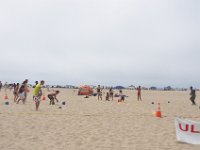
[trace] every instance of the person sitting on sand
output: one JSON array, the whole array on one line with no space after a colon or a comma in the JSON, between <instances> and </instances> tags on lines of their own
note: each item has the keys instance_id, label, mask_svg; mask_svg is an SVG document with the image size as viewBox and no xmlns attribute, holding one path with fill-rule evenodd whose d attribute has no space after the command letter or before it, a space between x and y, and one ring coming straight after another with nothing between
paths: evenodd
<instances>
[{"instance_id":1,"label":"person sitting on sand","mask_svg":"<svg viewBox=\"0 0 200 150\"><path fill-rule=\"evenodd\" d=\"M54 105L55 104L54 99L58 102L58 100L56 96L59 94L59 90L56 91L52 93L48 94L48 97L50 101L50 104L48 105Z\"/></svg>"},{"instance_id":2,"label":"person sitting on sand","mask_svg":"<svg viewBox=\"0 0 200 150\"><path fill-rule=\"evenodd\" d=\"M19 96L18 94L19 97L17 101L17 105L21 99L24 105L25 103L25 98L26 100L25 93L25 89L24 85L22 85L19 90Z\"/></svg>"}]
</instances>

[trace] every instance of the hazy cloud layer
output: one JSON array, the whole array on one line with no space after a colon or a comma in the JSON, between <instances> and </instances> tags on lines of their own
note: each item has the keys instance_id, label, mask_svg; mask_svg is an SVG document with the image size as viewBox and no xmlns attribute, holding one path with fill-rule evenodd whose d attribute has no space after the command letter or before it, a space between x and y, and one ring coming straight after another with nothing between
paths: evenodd
<instances>
[{"instance_id":1,"label":"hazy cloud layer","mask_svg":"<svg viewBox=\"0 0 200 150\"><path fill-rule=\"evenodd\" d=\"M200 1L196 0L169 0L165 1L157 0L103 0L99 1L95 0L19 0L9 0L0 2L0 50L1 54L0 65L0 80L12 82L21 81L28 77L31 81L43 79L49 84L97 84L116 85L120 84L124 85L165 86L170 85L178 87L187 87L191 85L199 87L199 83L200 71L198 66L200 61Z\"/></svg>"}]
</instances>

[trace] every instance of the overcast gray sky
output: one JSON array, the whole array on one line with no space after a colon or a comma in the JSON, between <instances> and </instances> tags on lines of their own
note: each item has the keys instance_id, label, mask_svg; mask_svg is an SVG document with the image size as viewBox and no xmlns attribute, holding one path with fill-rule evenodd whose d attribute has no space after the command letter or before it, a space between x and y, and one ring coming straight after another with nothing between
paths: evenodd
<instances>
[{"instance_id":1,"label":"overcast gray sky","mask_svg":"<svg viewBox=\"0 0 200 150\"><path fill-rule=\"evenodd\" d=\"M16 0L2 0L0 3L0 52L1 56L0 63L0 81L21 82L27 78L31 81L43 79L46 80L46 84L73 84L78 85L83 84L122 85L127 86L132 84L136 86L140 85L145 86L159 86L161 87L169 85L176 87L187 87L191 85L196 87L200 87L200 26L200 0Z\"/></svg>"}]
</instances>

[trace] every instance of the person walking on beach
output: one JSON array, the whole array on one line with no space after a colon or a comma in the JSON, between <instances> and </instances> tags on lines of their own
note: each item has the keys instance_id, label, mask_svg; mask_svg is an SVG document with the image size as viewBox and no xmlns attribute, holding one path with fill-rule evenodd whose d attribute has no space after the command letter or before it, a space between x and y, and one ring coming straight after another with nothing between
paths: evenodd
<instances>
[{"instance_id":1,"label":"person walking on beach","mask_svg":"<svg viewBox=\"0 0 200 150\"><path fill-rule=\"evenodd\" d=\"M191 95L190 99L192 103L192 105L196 105L195 99L196 97L196 93L195 89L193 89L192 85L190 88L191 93L190 91L190 95Z\"/></svg>"},{"instance_id":2,"label":"person walking on beach","mask_svg":"<svg viewBox=\"0 0 200 150\"><path fill-rule=\"evenodd\" d=\"M39 84L38 83L34 89L34 94L33 98L35 102L36 110L37 112L39 108L39 107L42 94L42 89L41 89L45 82L45 81L42 80Z\"/></svg>"},{"instance_id":3,"label":"person walking on beach","mask_svg":"<svg viewBox=\"0 0 200 150\"><path fill-rule=\"evenodd\" d=\"M102 90L99 84L97 88L97 93L98 99L99 101L99 97L102 101Z\"/></svg>"},{"instance_id":4,"label":"person walking on beach","mask_svg":"<svg viewBox=\"0 0 200 150\"><path fill-rule=\"evenodd\" d=\"M27 98L27 93L29 92L28 85L28 79L27 79L21 84L25 86L24 87L25 92L24 90L25 94L25 98L24 103L26 102Z\"/></svg>"},{"instance_id":5,"label":"person walking on beach","mask_svg":"<svg viewBox=\"0 0 200 150\"><path fill-rule=\"evenodd\" d=\"M13 95L14 93L14 102L16 102L18 98L19 94L18 96L19 92L19 84L18 82L14 88Z\"/></svg>"},{"instance_id":6,"label":"person walking on beach","mask_svg":"<svg viewBox=\"0 0 200 150\"><path fill-rule=\"evenodd\" d=\"M21 99L24 105L25 103L25 97L26 99L25 94L25 89L24 85L22 85L19 90L19 95L17 101L17 105L20 101Z\"/></svg>"},{"instance_id":7,"label":"person walking on beach","mask_svg":"<svg viewBox=\"0 0 200 150\"><path fill-rule=\"evenodd\" d=\"M2 88L2 85L3 87L1 80L0 82L0 92Z\"/></svg>"},{"instance_id":8,"label":"person walking on beach","mask_svg":"<svg viewBox=\"0 0 200 150\"><path fill-rule=\"evenodd\" d=\"M142 100L141 95L141 87L140 85L137 89L137 98L138 102L140 100Z\"/></svg>"}]
</instances>

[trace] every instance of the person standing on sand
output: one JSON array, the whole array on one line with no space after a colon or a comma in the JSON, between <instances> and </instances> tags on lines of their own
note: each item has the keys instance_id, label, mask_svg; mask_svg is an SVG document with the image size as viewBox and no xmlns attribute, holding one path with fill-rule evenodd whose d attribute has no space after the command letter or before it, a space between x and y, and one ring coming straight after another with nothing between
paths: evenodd
<instances>
[{"instance_id":1,"label":"person standing on sand","mask_svg":"<svg viewBox=\"0 0 200 150\"><path fill-rule=\"evenodd\" d=\"M109 90L109 97L112 98L113 101L114 90L113 92L112 86Z\"/></svg>"},{"instance_id":2,"label":"person standing on sand","mask_svg":"<svg viewBox=\"0 0 200 150\"><path fill-rule=\"evenodd\" d=\"M138 101L141 100L142 102L141 93L141 87L140 85L137 89L137 97Z\"/></svg>"},{"instance_id":3,"label":"person standing on sand","mask_svg":"<svg viewBox=\"0 0 200 150\"><path fill-rule=\"evenodd\" d=\"M123 93L122 89L120 89L119 92L120 99L118 101L122 102L123 100L123 103L125 99L125 95Z\"/></svg>"},{"instance_id":4,"label":"person standing on sand","mask_svg":"<svg viewBox=\"0 0 200 150\"><path fill-rule=\"evenodd\" d=\"M18 82L14 88L13 95L14 93L14 102L16 102L18 98L19 94L18 96L19 92L19 84Z\"/></svg>"},{"instance_id":5,"label":"person standing on sand","mask_svg":"<svg viewBox=\"0 0 200 150\"><path fill-rule=\"evenodd\" d=\"M0 92L2 88L2 85L3 87L1 80L0 82Z\"/></svg>"},{"instance_id":6,"label":"person standing on sand","mask_svg":"<svg viewBox=\"0 0 200 150\"><path fill-rule=\"evenodd\" d=\"M39 84L38 83L34 89L34 94L33 98L35 102L36 110L37 112L39 108L39 107L42 94L42 89L41 89L45 82L45 81L42 80Z\"/></svg>"},{"instance_id":7,"label":"person standing on sand","mask_svg":"<svg viewBox=\"0 0 200 150\"><path fill-rule=\"evenodd\" d=\"M101 101L102 99L102 90L100 86L101 85L98 85L97 89L98 101L100 97Z\"/></svg>"},{"instance_id":8,"label":"person standing on sand","mask_svg":"<svg viewBox=\"0 0 200 150\"><path fill-rule=\"evenodd\" d=\"M25 89L24 85L22 85L19 90L19 95L17 100L16 101L16 102L18 105L21 99L24 105L25 103Z\"/></svg>"},{"instance_id":9,"label":"person standing on sand","mask_svg":"<svg viewBox=\"0 0 200 150\"><path fill-rule=\"evenodd\" d=\"M196 97L196 93L195 89L193 89L192 85L190 88L191 93L190 91L190 95L191 95L190 99L192 103L192 105L196 105L195 99Z\"/></svg>"}]
</instances>

